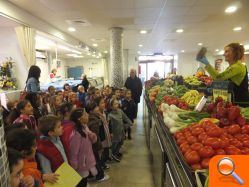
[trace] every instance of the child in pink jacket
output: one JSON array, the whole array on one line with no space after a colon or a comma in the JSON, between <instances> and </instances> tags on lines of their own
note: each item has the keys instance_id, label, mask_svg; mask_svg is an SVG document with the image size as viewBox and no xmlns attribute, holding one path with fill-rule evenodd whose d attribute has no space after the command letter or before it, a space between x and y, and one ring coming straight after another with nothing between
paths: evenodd
<instances>
[{"instance_id":1,"label":"child in pink jacket","mask_svg":"<svg viewBox=\"0 0 249 187\"><path fill-rule=\"evenodd\" d=\"M74 110L71 115L70 120L74 122L75 124L75 128L73 132L72 136L70 140L70 159L69 161L71 165L83 178L79 184L78 185L78 186L85 187L87 186L87 178L90 174L94 176L98 175L97 174L96 163L92 148L92 143L94 143L98 140L96 134L90 131L87 125L88 123L88 114L84 111L85 110L80 108L75 110Z\"/></svg>"}]
</instances>

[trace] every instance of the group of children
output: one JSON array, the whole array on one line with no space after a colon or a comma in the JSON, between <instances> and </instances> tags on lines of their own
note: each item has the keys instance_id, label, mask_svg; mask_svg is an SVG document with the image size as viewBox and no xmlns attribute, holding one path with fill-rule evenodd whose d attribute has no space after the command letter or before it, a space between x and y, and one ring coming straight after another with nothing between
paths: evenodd
<instances>
[{"instance_id":1,"label":"group of children","mask_svg":"<svg viewBox=\"0 0 249 187\"><path fill-rule=\"evenodd\" d=\"M83 178L77 186L82 187L87 186L88 180L93 180L98 182L107 180L110 177L104 171L110 168L107 162L120 162L122 158L122 154L120 150L125 139L131 139L131 126L133 125L135 114L135 104L130 90L114 88L107 86L102 89L91 87L85 92L83 86L78 86L77 92L73 92L69 85L65 85L63 91L57 91L51 85L46 93L27 93L24 100L16 102L9 102L6 109L3 112L3 119L5 127L6 143L8 150L8 155L11 177L11 187L17 187L21 186L26 187L43 187L45 182L56 183L59 176L54 172L65 162L73 167Z\"/></svg>"}]
</instances>

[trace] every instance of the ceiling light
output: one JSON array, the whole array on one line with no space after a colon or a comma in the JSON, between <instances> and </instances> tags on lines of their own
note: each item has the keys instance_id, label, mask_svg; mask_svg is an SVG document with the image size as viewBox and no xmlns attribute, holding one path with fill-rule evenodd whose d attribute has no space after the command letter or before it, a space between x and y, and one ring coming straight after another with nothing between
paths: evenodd
<instances>
[{"instance_id":1,"label":"ceiling light","mask_svg":"<svg viewBox=\"0 0 249 187\"><path fill-rule=\"evenodd\" d=\"M72 49L71 51L77 54L83 54L79 51L75 50Z\"/></svg>"},{"instance_id":2,"label":"ceiling light","mask_svg":"<svg viewBox=\"0 0 249 187\"><path fill-rule=\"evenodd\" d=\"M176 32L179 33L181 33L185 31L182 29L177 29Z\"/></svg>"},{"instance_id":3,"label":"ceiling light","mask_svg":"<svg viewBox=\"0 0 249 187\"><path fill-rule=\"evenodd\" d=\"M241 31L242 29L242 27L235 27L234 26L233 31Z\"/></svg>"},{"instance_id":4,"label":"ceiling light","mask_svg":"<svg viewBox=\"0 0 249 187\"><path fill-rule=\"evenodd\" d=\"M96 43L93 44L94 47L98 47L98 44Z\"/></svg>"},{"instance_id":5,"label":"ceiling light","mask_svg":"<svg viewBox=\"0 0 249 187\"><path fill-rule=\"evenodd\" d=\"M73 27L69 27L68 30L70 32L75 32L77 30Z\"/></svg>"},{"instance_id":6,"label":"ceiling light","mask_svg":"<svg viewBox=\"0 0 249 187\"><path fill-rule=\"evenodd\" d=\"M249 49L249 44L245 45L244 44L244 49L247 50Z\"/></svg>"},{"instance_id":7,"label":"ceiling light","mask_svg":"<svg viewBox=\"0 0 249 187\"><path fill-rule=\"evenodd\" d=\"M181 50L182 53L186 52L184 51L186 50Z\"/></svg>"},{"instance_id":8,"label":"ceiling light","mask_svg":"<svg viewBox=\"0 0 249 187\"><path fill-rule=\"evenodd\" d=\"M224 10L226 11L224 12L229 13L234 13L237 9L237 7L235 6L230 6Z\"/></svg>"},{"instance_id":9,"label":"ceiling light","mask_svg":"<svg viewBox=\"0 0 249 187\"><path fill-rule=\"evenodd\" d=\"M140 34L147 34L149 32L146 30L142 30L141 29Z\"/></svg>"},{"instance_id":10,"label":"ceiling light","mask_svg":"<svg viewBox=\"0 0 249 187\"><path fill-rule=\"evenodd\" d=\"M65 39L63 35L64 34L62 34L58 32L54 34L55 36L63 40Z\"/></svg>"},{"instance_id":11,"label":"ceiling light","mask_svg":"<svg viewBox=\"0 0 249 187\"><path fill-rule=\"evenodd\" d=\"M90 54L92 53L87 53L88 56L92 55Z\"/></svg>"},{"instance_id":12,"label":"ceiling light","mask_svg":"<svg viewBox=\"0 0 249 187\"><path fill-rule=\"evenodd\" d=\"M137 51L138 54L142 53L140 52L142 51Z\"/></svg>"},{"instance_id":13,"label":"ceiling light","mask_svg":"<svg viewBox=\"0 0 249 187\"><path fill-rule=\"evenodd\" d=\"M104 51L105 54L109 53L107 52L109 51Z\"/></svg>"},{"instance_id":14,"label":"ceiling light","mask_svg":"<svg viewBox=\"0 0 249 187\"><path fill-rule=\"evenodd\" d=\"M144 46L141 44L137 46L142 47Z\"/></svg>"},{"instance_id":15,"label":"ceiling light","mask_svg":"<svg viewBox=\"0 0 249 187\"><path fill-rule=\"evenodd\" d=\"M74 58L84 58L84 56L80 55L75 55Z\"/></svg>"},{"instance_id":16,"label":"ceiling light","mask_svg":"<svg viewBox=\"0 0 249 187\"><path fill-rule=\"evenodd\" d=\"M198 43L199 46L202 46L204 44L202 43Z\"/></svg>"},{"instance_id":17,"label":"ceiling light","mask_svg":"<svg viewBox=\"0 0 249 187\"><path fill-rule=\"evenodd\" d=\"M219 52L219 49L214 50L217 52Z\"/></svg>"}]
</instances>

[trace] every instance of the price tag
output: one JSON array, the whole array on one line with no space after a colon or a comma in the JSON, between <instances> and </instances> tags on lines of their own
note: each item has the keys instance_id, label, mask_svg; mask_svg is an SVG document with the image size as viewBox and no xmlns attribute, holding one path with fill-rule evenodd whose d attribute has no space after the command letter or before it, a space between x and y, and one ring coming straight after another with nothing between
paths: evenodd
<instances>
[{"instance_id":1,"label":"price tag","mask_svg":"<svg viewBox=\"0 0 249 187\"><path fill-rule=\"evenodd\" d=\"M227 90L219 89L213 89L213 100L215 101L217 97L221 97L224 101L229 101L230 103L231 99L231 93L227 93L229 92Z\"/></svg>"}]
</instances>

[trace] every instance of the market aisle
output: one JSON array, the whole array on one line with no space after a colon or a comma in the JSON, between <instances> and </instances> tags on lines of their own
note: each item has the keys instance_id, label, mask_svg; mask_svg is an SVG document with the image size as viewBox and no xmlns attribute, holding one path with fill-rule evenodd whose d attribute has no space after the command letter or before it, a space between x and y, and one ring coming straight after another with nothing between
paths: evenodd
<instances>
[{"instance_id":1,"label":"market aisle","mask_svg":"<svg viewBox=\"0 0 249 187\"><path fill-rule=\"evenodd\" d=\"M132 140L126 140L123 146L122 151L124 154L122 161L119 163L115 163L111 164L111 167L107 174L110 175L110 179L108 181L100 183L90 183L88 187L154 187L152 173L150 167L149 156L149 152L146 145L145 138L145 134L143 124L143 114L142 101L139 108L137 123L132 127Z\"/></svg>"}]
</instances>

